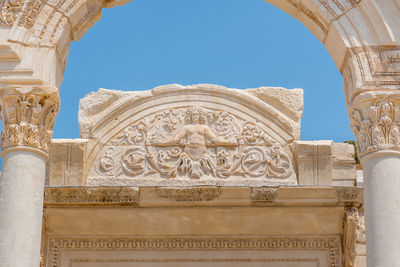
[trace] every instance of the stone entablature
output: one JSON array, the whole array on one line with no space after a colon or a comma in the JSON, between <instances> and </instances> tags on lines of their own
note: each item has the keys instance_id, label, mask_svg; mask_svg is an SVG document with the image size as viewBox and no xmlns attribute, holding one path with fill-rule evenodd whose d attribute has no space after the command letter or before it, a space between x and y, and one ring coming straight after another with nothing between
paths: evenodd
<instances>
[{"instance_id":1,"label":"stone entablature","mask_svg":"<svg viewBox=\"0 0 400 267\"><path fill-rule=\"evenodd\" d=\"M344 267L352 266L356 258L353 252L363 242L362 219L358 214L358 208L363 204L362 189L354 187L238 187L93 187L46 187L45 192L45 245L42 254L47 266L56 266L63 267L84 264L97 267L101 263L110 266L123 266L128 263L132 265L164 263L177 264L184 262L186 267L199 261L204 266L214 266L218 263L227 262L240 266L245 262L251 264L263 262L263 266Z\"/></svg>"},{"instance_id":2,"label":"stone entablature","mask_svg":"<svg viewBox=\"0 0 400 267\"><path fill-rule=\"evenodd\" d=\"M211 186L181 187L104 187L74 186L72 187L46 187L44 197L44 207L95 207L102 206L106 207L121 206L141 207L178 206L229 206L229 205L246 207L255 206L259 207L308 206L334 206L359 207L363 202L363 188L349 186L327 187L309 187L305 186L299 187L227 187Z\"/></svg>"}]
</instances>

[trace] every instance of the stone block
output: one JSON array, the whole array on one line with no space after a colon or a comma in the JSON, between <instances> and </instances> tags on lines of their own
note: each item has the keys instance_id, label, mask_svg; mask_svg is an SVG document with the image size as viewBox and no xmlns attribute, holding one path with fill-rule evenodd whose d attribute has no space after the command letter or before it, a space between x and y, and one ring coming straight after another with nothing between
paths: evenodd
<instances>
[{"instance_id":1,"label":"stone block","mask_svg":"<svg viewBox=\"0 0 400 267\"><path fill-rule=\"evenodd\" d=\"M87 139L53 139L51 145L50 144L49 158L46 177L46 184L52 186L71 186L84 185L85 183L83 172L85 163L84 156L86 152L86 147Z\"/></svg>"},{"instance_id":2,"label":"stone block","mask_svg":"<svg viewBox=\"0 0 400 267\"><path fill-rule=\"evenodd\" d=\"M356 169L354 157L354 149L353 145L345 143L333 143L332 149L333 153L333 174L332 181L333 185L350 186L355 185L356 179Z\"/></svg>"},{"instance_id":3,"label":"stone block","mask_svg":"<svg viewBox=\"0 0 400 267\"><path fill-rule=\"evenodd\" d=\"M320 141L296 141L297 159L298 179L299 185L332 185L332 171L333 167L332 152L332 146L333 142L329 140L324 140Z\"/></svg>"}]
</instances>

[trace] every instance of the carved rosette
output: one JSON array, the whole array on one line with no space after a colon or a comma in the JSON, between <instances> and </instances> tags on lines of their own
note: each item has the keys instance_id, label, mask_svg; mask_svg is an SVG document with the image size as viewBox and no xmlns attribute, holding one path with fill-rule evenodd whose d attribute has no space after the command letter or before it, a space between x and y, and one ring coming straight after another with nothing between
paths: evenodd
<instances>
[{"instance_id":1,"label":"carved rosette","mask_svg":"<svg viewBox=\"0 0 400 267\"><path fill-rule=\"evenodd\" d=\"M53 88L39 88L35 87L23 88L9 88L2 88L0 92L1 96L0 102L1 106L1 116L3 123L3 130L1 134L1 148L3 152L9 149L26 148L34 149L43 152L47 155L51 138L54 121L59 109L59 99L57 89Z\"/></svg>"},{"instance_id":2,"label":"carved rosette","mask_svg":"<svg viewBox=\"0 0 400 267\"><path fill-rule=\"evenodd\" d=\"M357 139L357 146L360 156L373 152L381 150L395 150L400 151L400 109L399 102L391 99L375 101L369 108L367 116L363 116L361 111L357 109L351 110L350 114L351 128Z\"/></svg>"}]
</instances>

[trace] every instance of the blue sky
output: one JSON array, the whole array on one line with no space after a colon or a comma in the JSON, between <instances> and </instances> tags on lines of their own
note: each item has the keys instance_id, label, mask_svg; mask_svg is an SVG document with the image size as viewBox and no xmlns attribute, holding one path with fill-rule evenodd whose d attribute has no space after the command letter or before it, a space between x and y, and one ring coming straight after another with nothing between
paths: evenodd
<instances>
[{"instance_id":1,"label":"blue sky","mask_svg":"<svg viewBox=\"0 0 400 267\"><path fill-rule=\"evenodd\" d=\"M79 130L77 118L79 99L90 92L103 88L125 90L147 90L160 85L174 83L184 84L211 83L233 88L252 88L262 86L274 86L304 89L304 112L302 121L301 140L333 140L340 142L354 138L349 128L343 88L343 80L332 59L325 48L304 25L279 9L261 0L134 0L127 5L110 9L103 9L103 18L91 28L80 41L72 43L63 83L61 87L61 108L54 127L54 138L79 138Z\"/></svg>"}]
</instances>

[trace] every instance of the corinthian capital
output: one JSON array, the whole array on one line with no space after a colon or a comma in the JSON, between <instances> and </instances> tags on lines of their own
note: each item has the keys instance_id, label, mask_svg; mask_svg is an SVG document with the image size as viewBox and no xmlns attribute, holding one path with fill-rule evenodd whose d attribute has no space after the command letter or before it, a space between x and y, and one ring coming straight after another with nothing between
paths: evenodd
<instances>
[{"instance_id":1,"label":"corinthian capital","mask_svg":"<svg viewBox=\"0 0 400 267\"><path fill-rule=\"evenodd\" d=\"M3 123L3 130L1 133L1 148L3 152L19 149L26 150L33 150L42 154L47 155L48 151L48 145L53 134L52 129L54 124L54 120L58 112L59 106L59 100L57 88L45 87L8 87L6 88L0 88L0 98L1 116Z\"/></svg>"},{"instance_id":2,"label":"corinthian capital","mask_svg":"<svg viewBox=\"0 0 400 267\"><path fill-rule=\"evenodd\" d=\"M351 128L357 139L357 147L361 157L369 153L384 150L393 150L400 151L400 98L386 98L372 101L368 105L358 109L351 109L350 114Z\"/></svg>"}]
</instances>

